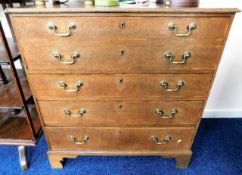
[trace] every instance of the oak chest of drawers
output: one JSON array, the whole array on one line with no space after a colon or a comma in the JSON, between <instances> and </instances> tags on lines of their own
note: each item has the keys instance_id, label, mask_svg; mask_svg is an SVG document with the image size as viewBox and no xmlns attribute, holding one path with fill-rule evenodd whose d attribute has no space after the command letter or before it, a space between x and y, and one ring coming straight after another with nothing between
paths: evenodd
<instances>
[{"instance_id":1,"label":"oak chest of drawers","mask_svg":"<svg viewBox=\"0 0 242 175\"><path fill-rule=\"evenodd\" d=\"M11 9L8 11L25 64L28 77L42 123L49 147L48 154L52 168L62 168L62 162L64 158L74 158L80 155L157 155L165 157L176 158L178 167L184 168L188 166L192 153L191 148L200 120L230 28L236 9L202 9L198 8L184 9L169 9L161 7L123 8L88 8L75 6L75 8L61 8L49 7L36 9L28 8Z\"/></svg>"}]
</instances>

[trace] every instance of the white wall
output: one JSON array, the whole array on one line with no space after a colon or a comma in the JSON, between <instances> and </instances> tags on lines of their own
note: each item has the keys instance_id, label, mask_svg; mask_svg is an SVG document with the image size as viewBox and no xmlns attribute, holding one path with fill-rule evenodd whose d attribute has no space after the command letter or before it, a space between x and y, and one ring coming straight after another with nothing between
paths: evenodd
<instances>
[{"instance_id":1,"label":"white wall","mask_svg":"<svg viewBox=\"0 0 242 175\"><path fill-rule=\"evenodd\" d=\"M238 13L235 18L230 33L219 67L209 98L205 111L204 117L242 117L242 13ZM201 0L200 3L201 6L220 7L234 7L238 8L242 10L242 0Z\"/></svg>"},{"instance_id":2,"label":"white wall","mask_svg":"<svg viewBox=\"0 0 242 175\"><path fill-rule=\"evenodd\" d=\"M242 13L238 13L235 18L231 30L224 52L222 58L213 87L211 91L209 99L205 110L204 117L242 117ZM210 7L222 7L226 8L229 7L234 7L238 8L242 10L242 0L200 0L200 6L203 7L209 6ZM6 31L7 37L11 35L8 27L4 24L4 28ZM3 23L6 24L4 20Z\"/></svg>"},{"instance_id":3,"label":"white wall","mask_svg":"<svg viewBox=\"0 0 242 175\"><path fill-rule=\"evenodd\" d=\"M9 28L7 24L7 21L5 17L3 12L1 10L0 15L1 22L5 33L5 34L7 37L11 37L11 33Z\"/></svg>"}]
</instances>

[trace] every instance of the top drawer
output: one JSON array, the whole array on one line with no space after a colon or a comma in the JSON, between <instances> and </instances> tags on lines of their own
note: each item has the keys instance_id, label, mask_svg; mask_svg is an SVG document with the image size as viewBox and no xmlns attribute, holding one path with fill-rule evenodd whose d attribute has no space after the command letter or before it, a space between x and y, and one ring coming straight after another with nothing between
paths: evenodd
<instances>
[{"instance_id":1,"label":"top drawer","mask_svg":"<svg viewBox=\"0 0 242 175\"><path fill-rule=\"evenodd\" d=\"M91 17L71 16L22 16L20 17L16 16L11 19L18 39L23 40L29 40L47 38L52 40L60 37L65 38L70 37L75 38L86 39L90 37L95 38L99 37L103 38L108 37L114 37L114 41L127 39L128 40L137 39L137 40L150 38L167 43L171 39L177 38L204 39L223 40L225 37L230 24L230 17L184 17L179 15L172 17L124 17L96 16Z\"/></svg>"}]
</instances>

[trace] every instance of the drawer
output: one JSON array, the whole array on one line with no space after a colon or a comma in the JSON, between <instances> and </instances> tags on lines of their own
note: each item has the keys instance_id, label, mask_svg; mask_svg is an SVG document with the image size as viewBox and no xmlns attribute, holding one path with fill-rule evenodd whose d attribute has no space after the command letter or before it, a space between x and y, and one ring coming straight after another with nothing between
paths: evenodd
<instances>
[{"instance_id":1,"label":"drawer","mask_svg":"<svg viewBox=\"0 0 242 175\"><path fill-rule=\"evenodd\" d=\"M84 40L90 37L100 38L111 37L115 37L114 40L152 38L165 43L163 39L168 40L176 38L175 34L185 34L189 33L188 27L192 22L196 27L187 38L194 39L213 39L217 40L224 39L229 28L230 22L230 17L206 17L182 16L178 15L173 17L147 17L133 17L121 16L111 17L110 14L101 14L98 16L89 17L85 16L48 16L42 15L30 16L12 17L12 21L18 40L32 40L46 38L51 40L60 37L55 35L62 35L73 38L77 38ZM48 27L51 23L51 29Z\"/></svg>"},{"instance_id":2,"label":"drawer","mask_svg":"<svg viewBox=\"0 0 242 175\"><path fill-rule=\"evenodd\" d=\"M93 74L95 75L87 74L30 74L29 79L33 91L36 97L40 100L91 100L116 98L133 99L156 99L161 100L176 99L185 100L189 99L196 100L202 100L206 99L212 77L212 74Z\"/></svg>"},{"instance_id":3,"label":"drawer","mask_svg":"<svg viewBox=\"0 0 242 175\"><path fill-rule=\"evenodd\" d=\"M171 101L165 100L167 101L38 101L40 111L43 121L46 126L136 126L153 126L168 125L166 126L174 125L197 124L199 120L203 107L203 101Z\"/></svg>"},{"instance_id":4,"label":"drawer","mask_svg":"<svg viewBox=\"0 0 242 175\"><path fill-rule=\"evenodd\" d=\"M40 71L45 72L62 73L66 72L87 73L107 73L111 72L120 73L134 73L138 72L145 73L173 73L182 72L180 73L189 72L213 72L216 68L218 62L221 49L221 46L217 45L209 45L211 44L203 45L199 44L193 45L193 43L187 45L181 44L178 48L175 43L171 45L165 45L160 42L160 46L151 46L147 43L143 43L143 47L138 40L137 42L137 46L128 43L121 45L114 45L110 44L102 45L86 45L79 42L74 38L71 44L67 41L58 42L45 40L41 44L38 42L26 42L22 47L23 54L28 67L29 72L36 72ZM62 47L63 44L66 47Z\"/></svg>"},{"instance_id":5,"label":"drawer","mask_svg":"<svg viewBox=\"0 0 242 175\"><path fill-rule=\"evenodd\" d=\"M166 128L121 128L117 127L111 128L107 127L97 127L99 128L91 127L72 128L64 127L66 128L56 127L46 127L46 131L50 146L52 150L74 150L86 151L90 150L107 151L133 151L131 150L140 151L159 151L186 150L191 148L192 140L194 133L195 129L190 127Z\"/></svg>"}]
</instances>

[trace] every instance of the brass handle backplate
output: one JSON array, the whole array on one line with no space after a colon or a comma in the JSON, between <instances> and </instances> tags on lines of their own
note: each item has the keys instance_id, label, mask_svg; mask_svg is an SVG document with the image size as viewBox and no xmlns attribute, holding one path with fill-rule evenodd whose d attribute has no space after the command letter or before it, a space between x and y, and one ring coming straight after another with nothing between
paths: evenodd
<instances>
[{"instance_id":1,"label":"brass handle backplate","mask_svg":"<svg viewBox=\"0 0 242 175\"><path fill-rule=\"evenodd\" d=\"M62 88L67 92L75 92L79 91L81 86L83 86L83 82L82 81L78 81L74 86L76 87L72 89L68 87L68 85L63 81L59 81L58 85L61 89Z\"/></svg>"},{"instance_id":2,"label":"brass handle backplate","mask_svg":"<svg viewBox=\"0 0 242 175\"><path fill-rule=\"evenodd\" d=\"M194 23L190 23L187 27L187 33L177 33L177 27L175 23L174 22L170 22L168 25L168 30L172 32L175 36L180 37L187 37L191 35L193 30L197 29L196 28L196 24Z\"/></svg>"},{"instance_id":3,"label":"brass handle backplate","mask_svg":"<svg viewBox=\"0 0 242 175\"><path fill-rule=\"evenodd\" d=\"M159 137L155 136L151 136L151 140L156 144L160 145L167 144L170 140L171 142L172 137L171 139L171 136L166 136L162 141Z\"/></svg>"},{"instance_id":4,"label":"brass handle backplate","mask_svg":"<svg viewBox=\"0 0 242 175\"><path fill-rule=\"evenodd\" d=\"M57 31L58 27L52 22L51 22L49 23L48 24L48 29L52 31L56 36L65 37L67 37L71 35L71 31L76 29L77 27L75 23L73 22L69 23L68 28L67 26L68 31L66 32L62 32L58 33Z\"/></svg>"},{"instance_id":5,"label":"brass handle backplate","mask_svg":"<svg viewBox=\"0 0 242 175\"><path fill-rule=\"evenodd\" d=\"M182 80L179 80L176 85L176 88L168 88L169 84L167 81L164 80L160 81L160 83L161 89L162 87L165 91L170 92L175 92L180 90L185 84Z\"/></svg>"},{"instance_id":6,"label":"brass handle backplate","mask_svg":"<svg viewBox=\"0 0 242 175\"><path fill-rule=\"evenodd\" d=\"M70 65L75 63L77 58L81 57L80 56L79 52L77 51L75 51L72 53L70 61L65 61L61 58L63 57L58 51L54 51L53 53L53 57L58 60L59 60L61 64L65 64Z\"/></svg>"},{"instance_id":7,"label":"brass handle backplate","mask_svg":"<svg viewBox=\"0 0 242 175\"><path fill-rule=\"evenodd\" d=\"M177 109L173 108L171 111L171 114L167 115L165 114L163 110L158 108L158 109L155 110L155 113L161 118L167 119L172 118L174 118L177 112L178 112Z\"/></svg>"},{"instance_id":8,"label":"brass handle backplate","mask_svg":"<svg viewBox=\"0 0 242 175\"><path fill-rule=\"evenodd\" d=\"M167 51L169 52L165 52L164 55L167 60L172 64L183 64L187 63L188 58L192 57L191 56L191 53L188 51L187 51L183 53L181 61L174 61L174 56L171 52Z\"/></svg>"},{"instance_id":9,"label":"brass handle backplate","mask_svg":"<svg viewBox=\"0 0 242 175\"><path fill-rule=\"evenodd\" d=\"M71 135L69 137L68 135L68 140L74 143L74 144L81 145L87 143L87 141L91 138L88 136L84 136L83 139L79 140L75 137Z\"/></svg>"},{"instance_id":10,"label":"brass handle backplate","mask_svg":"<svg viewBox=\"0 0 242 175\"><path fill-rule=\"evenodd\" d=\"M64 114L69 116L73 118L79 118L83 117L86 112L86 110L82 108L76 112L71 111L71 110L67 108L65 109L64 110Z\"/></svg>"}]
</instances>

